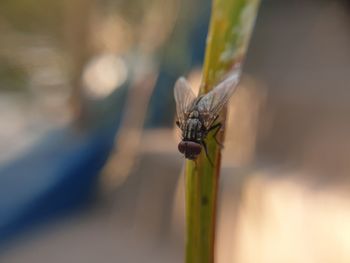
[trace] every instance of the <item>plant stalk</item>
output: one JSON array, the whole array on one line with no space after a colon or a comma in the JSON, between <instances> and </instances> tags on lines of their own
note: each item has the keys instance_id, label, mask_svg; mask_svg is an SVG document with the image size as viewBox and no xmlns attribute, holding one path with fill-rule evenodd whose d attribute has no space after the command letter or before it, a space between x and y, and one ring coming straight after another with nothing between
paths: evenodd
<instances>
[{"instance_id":1,"label":"plant stalk","mask_svg":"<svg viewBox=\"0 0 350 263\"><path fill-rule=\"evenodd\" d=\"M186 184L186 263L213 263L215 254L215 232L217 197L219 181L221 158L221 147L216 143L211 132L206 139L209 157L213 162L213 166L210 162L203 151L199 157L194 161L187 160L185 170ZM245 56L253 27L256 18L259 0L213 0L211 17L204 63L202 85L201 83L200 94L204 94L210 91L224 76L228 75L231 71L240 67ZM217 134L217 138L222 144L224 137L224 129ZM225 122L226 110L224 108L220 118L223 125Z\"/></svg>"}]
</instances>

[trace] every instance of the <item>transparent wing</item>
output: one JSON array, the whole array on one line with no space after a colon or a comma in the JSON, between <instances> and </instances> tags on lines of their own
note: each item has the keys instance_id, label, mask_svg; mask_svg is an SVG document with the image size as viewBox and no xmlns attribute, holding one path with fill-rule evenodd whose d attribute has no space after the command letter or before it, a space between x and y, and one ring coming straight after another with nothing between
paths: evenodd
<instances>
[{"instance_id":1,"label":"transparent wing","mask_svg":"<svg viewBox=\"0 0 350 263\"><path fill-rule=\"evenodd\" d=\"M177 114L177 118L180 123L180 126L183 127L186 118L196 98L196 97L188 83L185 78L181 77L176 81L174 89L174 94L176 105Z\"/></svg>"},{"instance_id":2,"label":"transparent wing","mask_svg":"<svg viewBox=\"0 0 350 263\"><path fill-rule=\"evenodd\" d=\"M217 116L221 110L228 101L237 88L239 81L240 71L236 70L221 82L212 90L201 98L197 105L199 110L204 118L204 125L208 128L210 127L217 117Z\"/></svg>"}]
</instances>

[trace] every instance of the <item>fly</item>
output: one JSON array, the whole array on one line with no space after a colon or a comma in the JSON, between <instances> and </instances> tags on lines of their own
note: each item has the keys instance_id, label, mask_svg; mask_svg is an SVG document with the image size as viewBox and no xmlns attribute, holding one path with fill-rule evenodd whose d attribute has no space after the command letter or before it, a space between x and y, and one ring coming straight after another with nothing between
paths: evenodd
<instances>
[{"instance_id":1,"label":"fly","mask_svg":"<svg viewBox=\"0 0 350 263\"><path fill-rule=\"evenodd\" d=\"M195 160L201 152L203 147L210 162L212 163L208 156L205 140L209 132L215 130L214 134L214 138L217 143L216 136L222 125L221 123L217 121L221 110L227 102L236 89L239 81L240 70L235 71L221 82L208 93L202 96L196 96L189 85L185 78L180 77L175 84L174 93L176 103L177 119L176 123L182 132L182 139L178 146L178 150L188 159Z\"/></svg>"}]
</instances>

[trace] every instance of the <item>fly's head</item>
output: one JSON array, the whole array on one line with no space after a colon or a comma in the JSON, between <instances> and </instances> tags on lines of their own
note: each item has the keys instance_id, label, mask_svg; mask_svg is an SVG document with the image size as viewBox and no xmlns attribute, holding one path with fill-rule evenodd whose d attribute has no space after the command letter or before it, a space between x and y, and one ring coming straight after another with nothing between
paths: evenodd
<instances>
[{"instance_id":1,"label":"fly's head","mask_svg":"<svg viewBox=\"0 0 350 263\"><path fill-rule=\"evenodd\" d=\"M201 152L202 148L202 146L198 143L190 141L181 141L178 146L178 149L180 153L184 154L185 158L192 160L195 160Z\"/></svg>"}]
</instances>

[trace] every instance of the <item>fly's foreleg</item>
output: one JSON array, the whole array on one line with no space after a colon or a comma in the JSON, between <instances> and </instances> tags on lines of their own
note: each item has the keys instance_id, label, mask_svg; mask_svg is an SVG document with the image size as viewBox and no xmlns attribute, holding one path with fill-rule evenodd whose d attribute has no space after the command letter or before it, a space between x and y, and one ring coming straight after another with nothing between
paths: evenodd
<instances>
[{"instance_id":1,"label":"fly's foreleg","mask_svg":"<svg viewBox=\"0 0 350 263\"><path fill-rule=\"evenodd\" d=\"M206 145L205 141L202 141L201 143L205 151L206 156L211 165L213 166L213 163L208 153L207 145Z\"/></svg>"},{"instance_id":2,"label":"fly's foreleg","mask_svg":"<svg viewBox=\"0 0 350 263\"><path fill-rule=\"evenodd\" d=\"M220 131L223 126L222 123L218 123L209 128L208 132L215 130L214 135L213 133L213 137L216 143L222 148L223 148L223 144L222 143L218 141L217 136L218 132Z\"/></svg>"}]
</instances>

